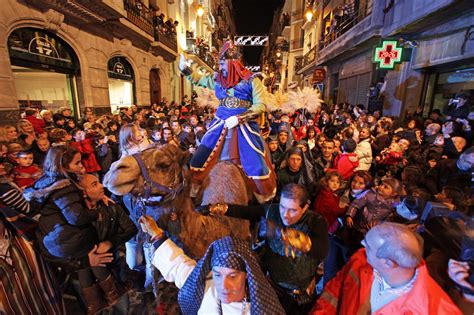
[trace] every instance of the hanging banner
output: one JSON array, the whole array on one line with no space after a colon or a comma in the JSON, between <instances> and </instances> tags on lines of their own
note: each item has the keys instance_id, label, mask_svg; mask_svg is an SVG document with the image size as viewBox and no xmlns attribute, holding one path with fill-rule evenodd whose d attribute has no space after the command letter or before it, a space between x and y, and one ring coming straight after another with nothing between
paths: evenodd
<instances>
[{"instance_id":1,"label":"hanging banner","mask_svg":"<svg viewBox=\"0 0 474 315\"><path fill-rule=\"evenodd\" d=\"M252 36L248 35L246 36L234 36L234 44L237 46L267 46L268 44L269 37L267 36Z\"/></svg>"},{"instance_id":2,"label":"hanging banner","mask_svg":"<svg viewBox=\"0 0 474 315\"><path fill-rule=\"evenodd\" d=\"M261 67L259 66L246 66L247 69L253 72L257 72L260 71Z\"/></svg>"}]
</instances>

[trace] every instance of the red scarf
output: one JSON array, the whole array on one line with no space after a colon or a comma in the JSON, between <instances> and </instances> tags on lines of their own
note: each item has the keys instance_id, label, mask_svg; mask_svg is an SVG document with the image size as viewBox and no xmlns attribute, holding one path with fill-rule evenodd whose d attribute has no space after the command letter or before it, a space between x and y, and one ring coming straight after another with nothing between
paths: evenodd
<instances>
[{"instance_id":1,"label":"red scarf","mask_svg":"<svg viewBox=\"0 0 474 315\"><path fill-rule=\"evenodd\" d=\"M235 59L227 59L228 66L228 70L227 77L224 77L221 71L219 72L216 80L220 85L226 89L232 88L238 84L242 80L247 80L251 78L252 72L243 66L243 65L239 60Z\"/></svg>"}]
</instances>

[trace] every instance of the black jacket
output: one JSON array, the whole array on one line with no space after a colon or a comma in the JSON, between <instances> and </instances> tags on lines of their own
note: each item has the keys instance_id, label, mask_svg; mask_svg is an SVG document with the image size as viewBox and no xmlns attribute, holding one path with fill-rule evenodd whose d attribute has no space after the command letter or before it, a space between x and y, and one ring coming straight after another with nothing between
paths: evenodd
<instances>
[{"instance_id":1,"label":"black jacket","mask_svg":"<svg viewBox=\"0 0 474 315\"><path fill-rule=\"evenodd\" d=\"M288 289L299 289L306 288L311 281L316 275L316 271L319 264L328 255L329 245L326 222L324 218L312 210L308 209L297 223L287 227L301 231L310 237L312 242L311 250L305 254L296 253L296 258L286 257L283 240L277 238L267 239L261 262L264 270L268 272L272 281ZM259 221L261 217L265 217L269 220L275 223L277 227L281 228L285 227L281 219L279 211L279 204L266 204L268 205L251 206L247 207L230 205L225 215L250 220L252 224Z\"/></svg>"},{"instance_id":2,"label":"black jacket","mask_svg":"<svg viewBox=\"0 0 474 315\"><path fill-rule=\"evenodd\" d=\"M128 241L135 235L137 234L138 230L134 223L130 219L128 215L120 205L112 203L107 206L101 202L98 205L96 210L102 220L92 223L97 231L99 242L106 241L110 241L115 249L116 248Z\"/></svg>"},{"instance_id":3,"label":"black jacket","mask_svg":"<svg viewBox=\"0 0 474 315\"><path fill-rule=\"evenodd\" d=\"M98 241L96 230L92 224L97 218L97 213L88 209L85 204L83 197L83 192L73 184L62 176L57 174L46 174L35 183L34 188L26 191L24 196L33 201L34 206L39 207L41 215L39 222L39 229L38 234L42 249L47 251L46 256L51 256L64 264L72 261L79 260L86 264L88 253Z\"/></svg>"}]
</instances>

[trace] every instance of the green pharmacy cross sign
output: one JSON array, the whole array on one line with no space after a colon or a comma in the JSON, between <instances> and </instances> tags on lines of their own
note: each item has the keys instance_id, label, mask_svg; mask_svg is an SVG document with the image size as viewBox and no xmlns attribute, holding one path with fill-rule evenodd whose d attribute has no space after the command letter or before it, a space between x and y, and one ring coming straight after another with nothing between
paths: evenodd
<instances>
[{"instance_id":1,"label":"green pharmacy cross sign","mask_svg":"<svg viewBox=\"0 0 474 315\"><path fill-rule=\"evenodd\" d=\"M397 47L397 41L383 41L382 46L375 48L374 62L379 62L380 68L389 69L393 69L395 62L400 62L401 60L403 48Z\"/></svg>"}]
</instances>

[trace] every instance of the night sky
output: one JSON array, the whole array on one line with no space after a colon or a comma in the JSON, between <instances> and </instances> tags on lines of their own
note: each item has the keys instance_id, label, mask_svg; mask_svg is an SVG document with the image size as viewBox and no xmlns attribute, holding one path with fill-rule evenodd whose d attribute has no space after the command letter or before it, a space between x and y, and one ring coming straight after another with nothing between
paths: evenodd
<instances>
[{"instance_id":1,"label":"night sky","mask_svg":"<svg viewBox=\"0 0 474 315\"><path fill-rule=\"evenodd\" d=\"M232 0L234 11L234 20L236 25L237 35L268 35L272 24L273 16L274 11L284 4L285 0ZM264 47L243 47L243 57L246 65L259 65L260 61L260 57Z\"/></svg>"}]
</instances>

